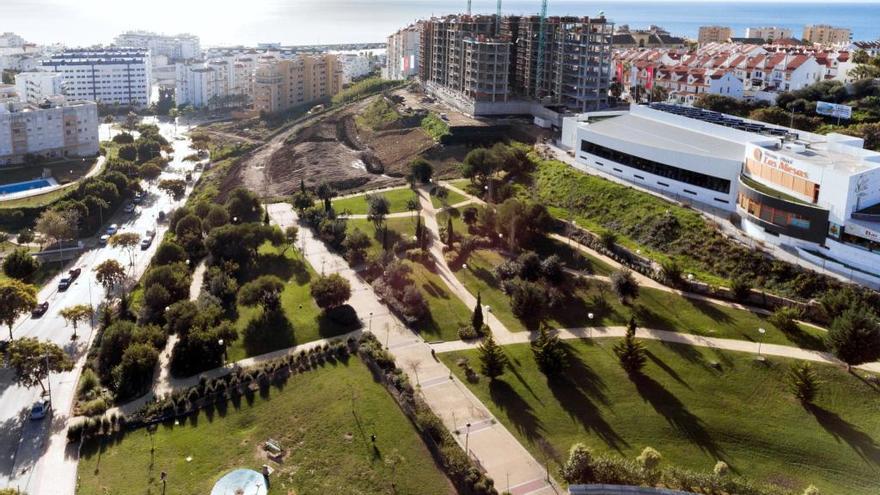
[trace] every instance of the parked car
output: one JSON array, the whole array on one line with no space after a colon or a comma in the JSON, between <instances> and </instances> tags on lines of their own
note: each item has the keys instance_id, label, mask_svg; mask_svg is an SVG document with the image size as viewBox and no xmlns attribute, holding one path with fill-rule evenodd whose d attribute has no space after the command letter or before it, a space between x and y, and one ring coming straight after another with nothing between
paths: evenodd
<instances>
[{"instance_id":1,"label":"parked car","mask_svg":"<svg viewBox=\"0 0 880 495\"><path fill-rule=\"evenodd\" d=\"M118 231L118 225L116 224L112 224L106 229L106 234L111 236L116 234Z\"/></svg>"},{"instance_id":2,"label":"parked car","mask_svg":"<svg viewBox=\"0 0 880 495\"><path fill-rule=\"evenodd\" d=\"M149 248L155 236L155 232L151 230L148 230L145 235L141 242L140 247L141 245L141 250L145 250Z\"/></svg>"},{"instance_id":3,"label":"parked car","mask_svg":"<svg viewBox=\"0 0 880 495\"><path fill-rule=\"evenodd\" d=\"M143 198L143 194L141 193L136 193L132 200L133 204L139 204L142 202Z\"/></svg>"},{"instance_id":4,"label":"parked car","mask_svg":"<svg viewBox=\"0 0 880 495\"><path fill-rule=\"evenodd\" d=\"M71 278L75 280L75 279L79 277L82 271L82 269L77 267L77 268L70 269L68 273Z\"/></svg>"},{"instance_id":5,"label":"parked car","mask_svg":"<svg viewBox=\"0 0 880 495\"><path fill-rule=\"evenodd\" d=\"M68 275L64 277L59 281L58 290L63 291L67 290L73 282L81 273L81 268L76 268L69 270Z\"/></svg>"},{"instance_id":6,"label":"parked car","mask_svg":"<svg viewBox=\"0 0 880 495\"><path fill-rule=\"evenodd\" d=\"M127 214L131 214L135 212L135 205L132 203L128 203L124 208L124 212Z\"/></svg>"},{"instance_id":7,"label":"parked car","mask_svg":"<svg viewBox=\"0 0 880 495\"><path fill-rule=\"evenodd\" d=\"M110 236L106 234L105 234L101 236L100 236L98 240L99 245L103 246L107 246Z\"/></svg>"},{"instance_id":8,"label":"parked car","mask_svg":"<svg viewBox=\"0 0 880 495\"><path fill-rule=\"evenodd\" d=\"M51 409L51 402L48 400L40 400L33 405L31 411L30 418L33 420L37 420L45 418L50 413Z\"/></svg>"},{"instance_id":9,"label":"parked car","mask_svg":"<svg viewBox=\"0 0 880 495\"><path fill-rule=\"evenodd\" d=\"M34 307L31 313L33 318L38 318L44 315L47 311L49 306L49 302L43 302Z\"/></svg>"}]
</instances>

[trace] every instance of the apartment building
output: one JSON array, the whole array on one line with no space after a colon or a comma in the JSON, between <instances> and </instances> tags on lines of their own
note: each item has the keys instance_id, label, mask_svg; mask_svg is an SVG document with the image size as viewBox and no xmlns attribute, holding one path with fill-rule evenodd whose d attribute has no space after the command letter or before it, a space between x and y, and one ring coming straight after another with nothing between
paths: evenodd
<instances>
[{"instance_id":1,"label":"apartment building","mask_svg":"<svg viewBox=\"0 0 880 495\"><path fill-rule=\"evenodd\" d=\"M162 35L145 31L129 31L119 35L115 39L115 45L122 47L128 47L149 50L154 60L158 57L164 57L171 63L184 60L201 58L200 38L192 34Z\"/></svg>"},{"instance_id":2,"label":"apartment building","mask_svg":"<svg viewBox=\"0 0 880 495\"><path fill-rule=\"evenodd\" d=\"M315 101L332 96L341 91L343 83L342 66L335 54L315 54L313 55L299 55L290 59L279 59L272 57L261 57L257 62L254 78L253 106L256 111L271 113L285 110L295 106Z\"/></svg>"},{"instance_id":3,"label":"apartment building","mask_svg":"<svg viewBox=\"0 0 880 495\"><path fill-rule=\"evenodd\" d=\"M216 108L227 107L242 107L250 104L253 97L255 58L246 56L239 57L230 56L204 61L189 61L175 63L175 99L178 105L190 105L197 108L208 107Z\"/></svg>"},{"instance_id":4,"label":"apartment building","mask_svg":"<svg viewBox=\"0 0 880 495\"><path fill-rule=\"evenodd\" d=\"M64 94L65 86L64 78L63 74L55 72L45 72L36 71L32 72L23 72L15 75L15 84L22 101L34 103L39 103L48 98Z\"/></svg>"},{"instance_id":5,"label":"apartment building","mask_svg":"<svg viewBox=\"0 0 880 495\"><path fill-rule=\"evenodd\" d=\"M0 105L11 103L16 103L21 101L16 85L0 84Z\"/></svg>"},{"instance_id":6,"label":"apartment building","mask_svg":"<svg viewBox=\"0 0 880 495\"><path fill-rule=\"evenodd\" d=\"M31 154L51 158L95 156L99 151L98 127L99 123L97 106L94 102L76 101L68 101L63 97L56 96L45 101L39 105L10 101L0 104L0 167L23 162L26 155Z\"/></svg>"},{"instance_id":7,"label":"apartment building","mask_svg":"<svg viewBox=\"0 0 880 495\"><path fill-rule=\"evenodd\" d=\"M151 56L149 50L138 48L92 48L68 50L53 55L42 62L43 69L63 74L67 90L67 96L73 99L91 100L100 104L139 108L149 105L151 90Z\"/></svg>"},{"instance_id":8,"label":"apartment building","mask_svg":"<svg viewBox=\"0 0 880 495\"><path fill-rule=\"evenodd\" d=\"M12 32L5 32L0 35L0 48L18 48L23 47L26 43L23 37Z\"/></svg>"},{"instance_id":9,"label":"apartment building","mask_svg":"<svg viewBox=\"0 0 880 495\"><path fill-rule=\"evenodd\" d=\"M783 39L792 39L792 33L791 29L772 26L774 27L751 27L746 29L745 34L745 38L758 39L766 41L771 41Z\"/></svg>"},{"instance_id":10,"label":"apartment building","mask_svg":"<svg viewBox=\"0 0 880 495\"><path fill-rule=\"evenodd\" d=\"M546 104L559 105L575 111L600 108L607 105L607 91L610 80L611 45L613 28L604 18L550 17L544 21L543 51L539 47L542 20L539 16L509 16L461 15L430 19L422 24L419 77L430 91L451 101L470 102L471 113L492 113L491 104L519 101L539 101ZM495 106L515 114L514 106Z\"/></svg>"},{"instance_id":11,"label":"apartment building","mask_svg":"<svg viewBox=\"0 0 880 495\"><path fill-rule=\"evenodd\" d=\"M383 78L391 80L402 80L417 75L419 67L421 47L420 42L420 24L418 23L402 29L388 37L386 50L387 58L386 66L383 71Z\"/></svg>"},{"instance_id":12,"label":"apartment building","mask_svg":"<svg viewBox=\"0 0 880 495\"><path fill-rule=\"evenodd\" d=\"M849 44L851 41L851 31L849 28L837 27L823 24L821 25L808 25L804 27L802 39L807 42L824 46L841 45Z\"/></svg>"},{"instance_id":13,"label":"apartment building","mask_svg":"<svg viewBox=\"0 0 880 495\"><path fill-rule=\"evenodd\" d=\"M733 36L731 27L721 26L700 26L698 33L698 44L701 45L712 43L726 42Z\"/></svg>"}]
</instances>

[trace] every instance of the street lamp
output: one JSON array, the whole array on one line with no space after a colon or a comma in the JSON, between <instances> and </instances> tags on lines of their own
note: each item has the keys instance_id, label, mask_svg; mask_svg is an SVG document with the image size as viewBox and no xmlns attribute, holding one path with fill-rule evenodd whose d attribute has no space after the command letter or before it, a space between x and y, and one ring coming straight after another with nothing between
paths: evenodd
<instances>
[{"instance_id":1,"label":"street lamp","mask_svg":"<svg viewBox=\"0 0 880 495\"><path fill-rule=\"evenodd\" d=\"M763 328L759 328L758 331L761 337L759 337L758 342L758 360L763 362L764 358L761 354L761 345L762 343L761 338L766 332L767 331Z\"/></svg>"},{"instance_id":2,"label":"street lamp","mask_svg":"<svg viewBox=\"0 0 880 495\"><path fill-rule=\"evenodd\" d=\"M465 444L466 455L470 456L469 455L469 432L471 425L469 421L467 424L466 422L466 446Z\"/></svg>"},{"instance_id":3,"label":"street lamp","mask_svg":"<svg viewBox=\"0 0 880 495\"><path fill-rule=\"evenodd\" d=\"M594 313L590 312L587 315L590 322L589 329L589 336L591 340L593 337L593 325Z\"/></svg>"},{"instance_id":4,"label":"street lamp","mask_svg":"<svg viewBox=\"0 0 880 495\"><path fill-rule=\"evenodd\" d=\"M368 331L369 332L371 332L371 328L372 322L373 312L370 312L369 314Z\"/></svg>"},{"instance_id":5,"label":"street lamp","mask_svg":"<svg viewBox=\"0 0 880 495\"><path fill-rule=\"evenodd\" d=\"M226 348L224 338L223 340L222 338L218 340L218 344L223 350L224 365L227 360L228 360L227 354L227 350Z\"/></svg>"}]
</instances>

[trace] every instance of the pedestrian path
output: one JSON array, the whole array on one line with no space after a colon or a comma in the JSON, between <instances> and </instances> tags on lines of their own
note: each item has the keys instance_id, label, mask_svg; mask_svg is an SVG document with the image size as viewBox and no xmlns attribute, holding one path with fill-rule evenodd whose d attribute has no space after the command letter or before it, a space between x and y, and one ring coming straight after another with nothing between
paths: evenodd
<instances>
[{"instance_id":1,"label":"pedestrian path","mask_svg":"<svg viewBox=\"0 0 880 495\"><path fill-rule=\"evenodd\" d=\"M495 481L499 491L509 490L513 495L564 493L548 477L543 467L461 382L432 354L430 345L410 330L381 303L370 286L337 254L333 253L305 227L299 231L305 246L305 256L314 267L322 266L325 273L338 273L351 282L352 296L349 303L357 312L368 328L393 354L399 366L408 374L411 381L420 387L425 402L452 432L458 432L455 436L460 445L478 462ZM291 205L279 203L267 206L271 219L282 228L299 223ZM469 433L468 423L474 429Z\"/></svg>"}]
</instances>

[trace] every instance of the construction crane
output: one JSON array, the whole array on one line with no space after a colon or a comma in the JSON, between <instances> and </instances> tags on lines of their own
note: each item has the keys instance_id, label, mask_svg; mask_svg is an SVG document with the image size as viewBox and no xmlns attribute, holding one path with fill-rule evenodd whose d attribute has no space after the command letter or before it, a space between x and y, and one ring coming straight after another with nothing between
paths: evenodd
<instances>
[{"instance_id":1,"label":"construction crane","mask_svg":"<svg viewBox=\"0 0 880 495\"><path fill-rule=\"evenodd\" d=\"M495 36L499 36L500 32L501 12L502 0L497 0L496 8L495 29Z\"/></svg>"},{"instance_id":2,"label":"construction crane","mask_svg":"<svg viewBox=\"0 0 880 495\"><path fill-rule=\"evenodd\" d=\"M471 16L472 10L472 0L468 0L467 3L467 11L466 11L468 16Z\"/></svg>"},{"instance_id":3,"label":"construction crane","mask_svg":"<svg viewBox=\"0 0 880 495\"><path fill-rule=\"evenodd\" d=\"M535 90L535 96L541 99L543 79L543 67L545 55L545 36L548 0L542 0L538 41L538 50L536 63Z\"/></svg>"}]
</instances>

